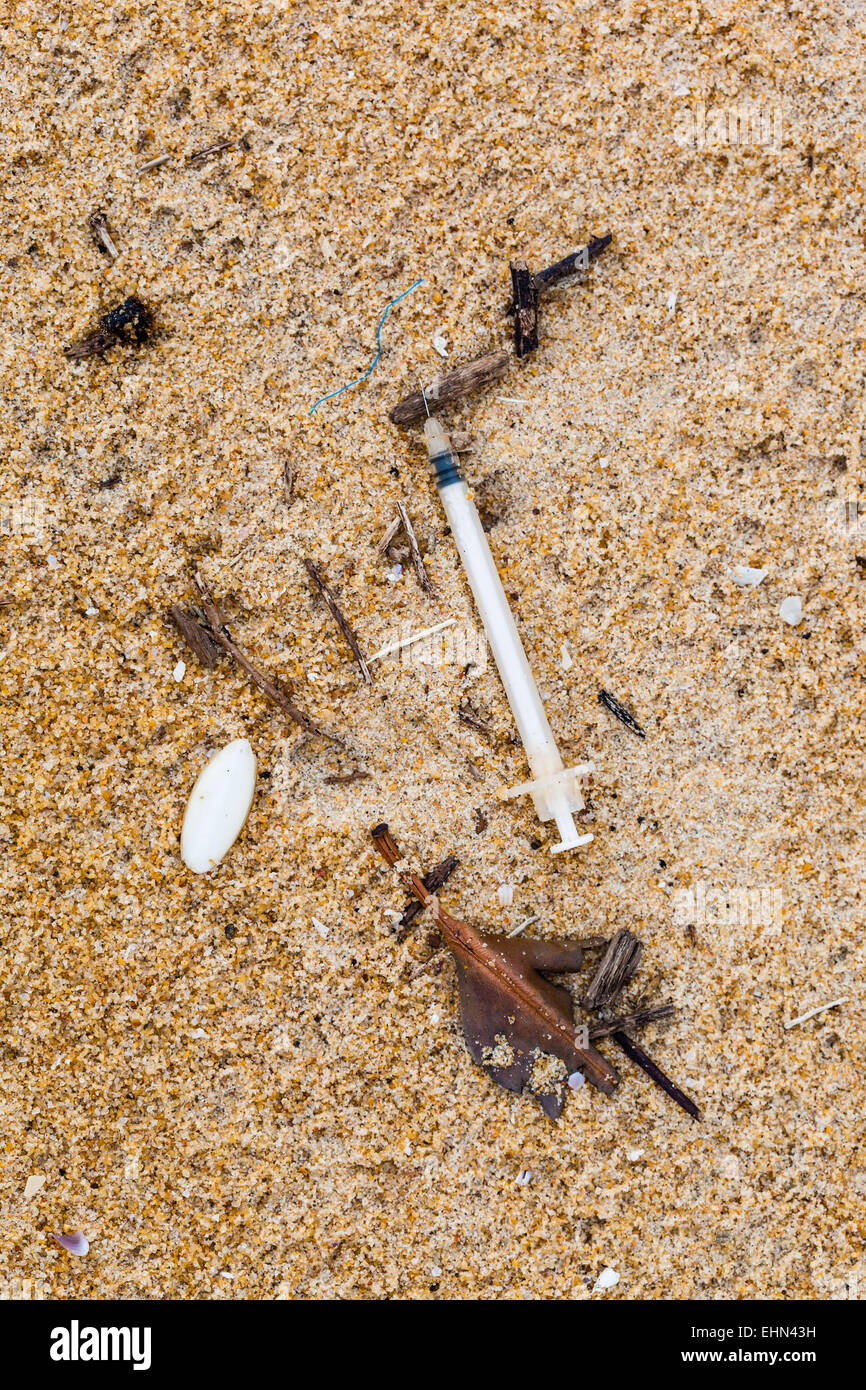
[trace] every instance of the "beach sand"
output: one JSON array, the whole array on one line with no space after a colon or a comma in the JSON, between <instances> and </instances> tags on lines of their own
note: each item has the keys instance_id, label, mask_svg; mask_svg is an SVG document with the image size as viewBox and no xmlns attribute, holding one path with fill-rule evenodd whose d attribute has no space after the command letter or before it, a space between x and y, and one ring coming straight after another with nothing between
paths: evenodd
<instances>
[{"instance_id":1,"label":"beach sand","mask_svg":"<svg viewBox=\"0 0 866 1390\"><path fill-rule=\"evenodd\" d=\"M0 1285L61 1298L845 1298L863 1295L862 857L864 584L863 349L866 336L862 12L852 6L712 5L277 4L46 10L24 0L4 32L2 701L2 1129ZM609 1042L599 1044L623 1078L612 1099L583 1086L552 1124L533 1099L500 1091L466 1054L452 971L423 916L402 942L393 928L406 896L371 847L369 827L386 819L414 865L460 856L442 904L476 925L555 938L631 928L646 950L624 1001L673 999L678 1015L639 1039L705 1113L694 1124ZM615 240L586 274L542 298L538 351L442 419L473 439L463 461L566 763L592 759L587 848L556 858L529 801L498 799L528 771L493 661L379 661L367 686L301 563L318 561L367 653L447 618L471 638L477 618L426 463L421 430L392 427L386 410L438 370L511 343L509 259L540 268L609 230ZM179 859L180 824L193 781L213 751L239 736L251 740L261 777L248 825L217 872L194 877ZM204 671L165 618L170 604L195 602L195 569L218 597L233 637L340 745L301 732L227 660ZM62 350L132 292L154 310L154 340L72 363ZM403 499L424 550L434 596L375 547ZM420 278L383 325L380 361L364 383L310 410L370 366L385 305ZM601 687L628 705L647 731L642 741L597 703ZM118 259L95 244L86 219L105 212ZM52 1236L81 1229L90 1253L70 1257ZM802 624L787 627L778 606L790 594L803 600ZM767 568L756 588L732 582L735 565ZM848 1002L788 1030L785 1022L839 997ZM605 1267L619 1282L592 1293Z\"/></svg>"}]
</instances>

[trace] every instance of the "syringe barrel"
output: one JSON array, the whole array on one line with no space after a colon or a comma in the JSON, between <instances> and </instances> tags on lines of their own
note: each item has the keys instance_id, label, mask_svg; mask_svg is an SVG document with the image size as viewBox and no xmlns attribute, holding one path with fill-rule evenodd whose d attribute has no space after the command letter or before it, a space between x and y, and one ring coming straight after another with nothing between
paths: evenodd
<instances>
[{"instance_id":1,"label":"syringe barrel","mask_svg":"<svg viewBox=\"0 0 866 1390\"><path fill-rule=\"evenodd\" d=\"M460 478L439 487L440 496L480 614L491 650L504 686L534 776L539 778L562 769L562 763L539 694L476 508L468 493L467 483Z\"/></svg>"}]
</instances>

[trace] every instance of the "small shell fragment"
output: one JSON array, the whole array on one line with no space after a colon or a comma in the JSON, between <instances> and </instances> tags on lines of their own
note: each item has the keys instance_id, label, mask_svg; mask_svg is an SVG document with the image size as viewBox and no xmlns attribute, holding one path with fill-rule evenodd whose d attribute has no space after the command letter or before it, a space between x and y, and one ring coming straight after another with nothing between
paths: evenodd
<instances>
[{"instance_id":1,"label":"small shell fragment","mask_svg":"<svg viewBox=\"0 0 866 1390\"><path fill-rule=\"evenodd\" d=\"M593 1292L602 1292L615 1286L619 1281L620 1275L610 1267L604 1267L598 1277L593 1288Z\"/></svg>"},{"instance_id":2,"label":"small shell fragment","mask_svg":"<svg viewBox=\"0 0 866 1390\"><path fill-rule=\"evenodd\" d=\"M447 340L442 334L436 334L433 339L433 345L438 354L444 359L447 355L448 347Z\"/></svg>"},{"instance_id":3,"label":"small shell fragment","mask_svg":"<svg viewBox=\"0 0 866 1390\"><path fill-rule=\"evenodd\" d=\"M748 566L740 565L734 567L731 578L739 587L753 587L759 585L769 572L767 568L753 568Z\"/></svg>"},{"instance_id":4,"label":"small shell fragment","mask_svg":"<svg viewBox=\"0 0 866 1390\"><path fill-rule=\"evenodd\" d=\"M796 596L789 596L782 601L779 611L782 618L789 626L797 626L802 620L803 613L801 599Z\"/></svg>"},{"instance_id":5,"label":"small shell fragment","mask_svg":"<svg viewBox=\"0 0 866 1390\"><path fill-rule=\"evenodd\" d=\"M512 906L514 893L514 885L510 883L504 883L499 886L497 892L499 904L504 907Z\"/></svg>"},{"instance_id":6,"label":"small shell fragment","mask_svg":"<svg viewBox=\"0 0 866 1390\"><path fill-rule=\"evenodd\" d=\"M26 1181L24 1191L24 1199L28 1200L39 1192L46 1182L46 1178L44 1174L31 1174Z\"/></svg>"},{"instance_id":7,"label":"small shell fragment","mask_svg":"<svg viewBox=\"0 0 866 1390\"><path fill-rule=\"evenodd\" d=\"M186 665L184 661L179 660L173 669L173 678L178 684L182 681L186 672Z\"/></svg>"},{"instance_id":8,"label":"small shell fragment","mask_svg":"<svg viewBox=\"0 0 866 1390\"><path fill-rule=\"evenodd\" d=\"M89 1241L85 1234L78 1231L67 1234L61 1233L54 1233L54 1240L71 1255L82 1257L89 1252Z\"/></svg>"},{"instance_id":9,"label":"small shell fragment","mask_svg":"<svg viewBox=\"0 0 866 1390\"><path fill-rule=\"evenodd\" d=\"M571 1089L577 1090L584 1086L585 1082L585 1077L583 1073L579 1071L576 1071L568 1076L568 1084Z\"/></svg>"},{"instance_id":10,"label":"small shell fragment","mask_svg":"<svg viewBox=\"0 0 866 1390\"><path fill-rule=\"evenodd\" d=\"M237 739L215 754L207 764L194 784L185 812L181 835L181 855L185 864L195 873L204 873L216 867L228 852L244 826L252 803L256 779L256 760L248 739Z\"/></svg>"}]
</instances>

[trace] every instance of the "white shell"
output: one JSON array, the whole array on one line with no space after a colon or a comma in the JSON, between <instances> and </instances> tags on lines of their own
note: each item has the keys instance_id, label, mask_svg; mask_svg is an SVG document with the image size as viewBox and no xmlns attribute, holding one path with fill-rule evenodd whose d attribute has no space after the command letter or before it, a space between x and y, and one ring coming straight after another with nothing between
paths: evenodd
<instances>
[{"instance_id":1,"label":"white shell","mask_svg":"<svg viewBox=\"0 0 866 1390\"><path fill-rule=\"evenodd\" d=\"M734 568L731 577L736 584L742 587L758 586L769 572L766 568L754 568L747 566L739 565Z\"/></svg>"},{"instance_id":2,"label":"white shell","mask_svg":"<svg viewBox=\"0 0 866 1390\"><path fill-rule=\"evenodd\" d=\"M512 906L514 895L514 884L510 883L504 883L499 886L497 891L499 904L504 907Z\"/></svg>"},{"instance_id":3,"label":"white shell","mask_svg":"<svg viewBox=\"0 0 866 1390\"><path fill-rule=\"evenodd\" d=\"M238 738L213 756L200 774L192 790L185 812L181 835L181 855L185 864L195 873L205 873L218 865L236 840L247 818L252 802L256 779L256 759L248 740Z\"/></svg>"},{"instance_id":4,"label":"white shell","mask_svg":"<svg viewBox=\"0 0 866 1390\"><path fill-rule=\"evenodd\" d=\"M598 1276L593 1287L593 1292L602 1292L615 1286L619 1281L620 1276L615 1270L610 1267L605 1267Z\"/></svg>"},{"instance_id":5,"label":"white shell","mask_svg":"<svg viewBox=\"0 0 866 1390\"><path fill-rule=\"evenodd\" d=\"M798 596L789 596L784 599L780 606L780 614L783 620L788 624L792 626L797 626L802 620L802 603Z\"/></svg>"}]
</instances>

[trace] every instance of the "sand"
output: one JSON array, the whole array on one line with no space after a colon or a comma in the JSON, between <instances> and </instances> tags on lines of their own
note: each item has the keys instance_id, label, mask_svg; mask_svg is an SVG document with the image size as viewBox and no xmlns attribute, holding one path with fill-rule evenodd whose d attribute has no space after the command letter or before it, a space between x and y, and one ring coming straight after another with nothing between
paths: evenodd
<instances>
[{"instance_id":1,"label":"sand","mask_svg":"<svg viewBox=\"0 0 866 1390\"><path fill-rule=\"evenodd\" d=\"M855 507L863 485L864 190L862 11L850 6L423 4L174 6L141 9L19 5L4 37L2 696L3 700L1 1288L61 1298L849 1298L863 1293L862 1057L863 615L866 527ZM673 999L679 1014L640 1039L705 1112L695 1125L609 1042L599 1044L623 1077L615 1098L578 1089L554 1125L533 1100L499 1091L465 1052L452 973L423 918L403 942L392 928L405 896L372 849L368 829L385 818L416 865L460 856L442 903L475 924L555 938L631 927L646 953L625 1001ZM437 370L510 343L509 258L541 268L609 229L615 240L587 275L543 299L538 352L444 420L472 437L464 462L565 760L595 762L584 821L596 839L563 860L528 802L497 799L527 771L494 665L377 663L368 687L301 563L317 560L369 655L401 634L450 619L472 630L474 607L430 480L419 431L393 428L386 409ZM248 827L212 877L194 877L179 860L180 822L193 781L212 752L238 736L253 743L261 777ZM205 672L164 617L169 604L193 602L195 568L218 595L234 638L342 746L302 733L227 661ZM133 291L155 311L155 340L71 363L62 349ZM426 598L409 562L375 553L400 499L410 510L435 592ZM384 306L420 277L383 326L381 359L366 382L309 411L371 364ZM629 706L647 731L643 742L597 703L603 687ZM106 213L119 258L101 252L86 225L94 209ZM738 588L730 573L740 563L768 569L758 587ZM89 1236L83 1259L56 1246L59 1229ZM839 997L848 1002L787 1030L798 1014ZM802 598L799 627L779 618L785 596ZM730 912L721 902L739 889L766 893ZM735 112L750 103L765 121L744 131ZM592 1293L606 1266L619 1282ZM326 783L359 767L367 780ZM459 720L466 705L490 730Z\"/></svg>"}]
</instances>

